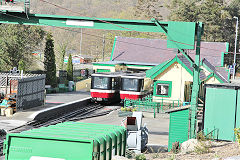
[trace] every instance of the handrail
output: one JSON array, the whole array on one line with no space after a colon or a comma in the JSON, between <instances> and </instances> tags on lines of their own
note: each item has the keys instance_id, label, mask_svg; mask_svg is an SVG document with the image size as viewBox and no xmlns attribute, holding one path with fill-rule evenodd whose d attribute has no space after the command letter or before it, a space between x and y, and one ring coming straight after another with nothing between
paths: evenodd
<instances>
[{"instance_id":1,"label":"handrail","mask_svg":"<svg viewBox=\"0 0 240 160\"><path fill-rule=\"evenodd\" d=\"M212 137L215 138L215 131L217 131L217 139L218 141L218 137L219 129L214 127L214 129L208 133L208 129L207 132L206 136L205 134L206 137L210 135L212 136L211 139ZM203 132L204 134L204 130L202 130Z\"/></svg>"},{"instance_id":2,"label":"handrail","mask_svg":"<svg viewBox=\"0 0 240 160\"><path fill-rule=\"evenodd\" d=\"M153 100L153 96L151 95L148 96L141 99L133 100L125 99L124 102L124 107L128 107L132 106L133 107L137 107L139 111L141 109L143 111L149 111L154 112L154 118L156 115L156 110L158 114L159 112L160 114L160 109L162 113L166 109L174 108L176 107L180 107L180 100L176 100L166 99L164 98L160 99L160 102L154 102Z\"/></svg>"}]
</instances>

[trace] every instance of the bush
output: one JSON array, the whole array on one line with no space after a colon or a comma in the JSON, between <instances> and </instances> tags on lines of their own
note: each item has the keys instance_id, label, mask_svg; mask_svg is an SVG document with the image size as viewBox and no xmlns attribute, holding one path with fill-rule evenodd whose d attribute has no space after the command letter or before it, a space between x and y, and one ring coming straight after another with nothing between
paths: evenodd
<instances>
[{"instance_id":1,"label":"bush","mask_svg":"<svg viewBox=\"0 0 240 160\"><path fill-rule=\"evenodd\" d=\"M234 131L236 138L237 141L240 147L240 128L235 128Z\"/></svg>"},{"instance_id":2,"label":"bush","mask_svg":"<svg viewBox=\"0 0 240 160\"><path fill-rule=\"evenodd\" d=\"M198 141L198 143L194 150L197 154L202 154L211 152L210 151L211 144L211 140L213 140L213 138L212 133L207 135L205 135L203 131L201 131L197 133L197 137L196 137Z\"/></svg>"},{"instance_id":3,"label":"bush","mask_svg":"<svg viewBox=\"0 0 240 160\"><path fill-rule=\"evenodd\" d=\"M75 82L76 81L80 81L85 79L84 78L80 76L78 77L74 77Z\"/></svg>"},{"instance_id":4,"label":"bush","mask_svg":"<svg viewBox=\"0 0 240 160\"><path fill-rule=\"evenodd\" d=\"M204 141L213 140L214 139L213 134L214 133L211 133L207 135L205 135L203 131L201 131L197 133L197 135L196 139L199 141Z\"/></svg>"},{"instance_id":5,"label":"bush","mask_svg":"<svg viewBox=\"0 0 240 160\"><path fill-rule=\"evenodd\" d=\"M196 139L199 141L206 141L207 140L205 134L204 136L204 132L202 131L201 131L197 133L197 135Z\"/></svg>"},{"instance_id":6,"label":"bush","mask_svg":"<svg viewBox=\"0 0 240 160\"><path fill-rule=\"evenodd\" d=\"M135 159L138 160L146 160L146 158L144 154L140 154L136 156Z\"/></svg>"},{"instance_id":7,"label":"bush","mask_svg":"<svg viewBox=\"0 0 240 160\"><path fill-rule=\"evenodd\" d=\"M126 111L124 107L121 107L121 111Z\"/></svg>"},{"instance_id":8,"label":"bush","mask_svg":"<svg viewBox=\"0 0 240 160\"><path fill-rule=\"evenodd\" d=\"M210 146L209 146L204 142L198 142L200 143L196 146L194 151L198 154L200 154L209 153L210 151Z\"/></svg>"},{"instance_id":9,"label":"bush","mask_svg":"<svg viewBox=\"0 0 240 160\"><path fill-rule=\"evenodd\" d=\"M132 112L136 112L137 110L136 106L135 108L132 109Z\"/></svg>"}]
</instances>

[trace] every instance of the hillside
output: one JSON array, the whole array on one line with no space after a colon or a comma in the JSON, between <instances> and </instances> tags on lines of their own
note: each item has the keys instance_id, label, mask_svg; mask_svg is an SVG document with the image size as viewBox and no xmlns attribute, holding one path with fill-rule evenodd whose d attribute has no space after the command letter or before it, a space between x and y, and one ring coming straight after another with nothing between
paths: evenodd
<instances>
[{"instance_id":1,"label":"hillside","mask_svg":"<svg viewBox=\"0 0 240 160\"><path fill-rule=\"evenodd\" d=\"M50 1L50 2L72 11L68 11L45 3L38 0L31 0L31 12L40 14L63 15L74 16L93 17L120 18L122 13L124 13L131 8L131 10L136 5L136 0L125 0L120 2L120 0L112 0L110 4L108 0L76 0L78 1L70 0L54 0ZM52 32L55 40L55 51L57 62L57 67L61 56L61 48L66 45L66 50L74 50L73 54L80 54L80 49L81 29L77 29L71 28L67 30L73 30L73 32L69 31L68 32L65 28L61 29L52 27L45 27L47 30ZM108 34L104 31L87 29L83 29L81 53L93 56L93 57L100 58L102 54L102 40L103 34ZM112 43L113 39L109 39L111 40L106 40L106 57L109 57L111 50ZM133 15L126 15L126 17L130 17Z\"/></svg>"},{"instance_id":2,"label":"hillside","mask_svg":"<svg viewBox=\"0 0 240 160\"><path fill-rule=\"evenodd\" d=\"M32 0L31 3L31 10L35 13L46 14L50 14L71 15L77 16L104 17L112 17L111 12L114 12L119 13L125 10L129 7L132 7L136 5L136 0L110 0L112 1L106 0L56 0L52 0L48 2L50 2L58 5L64 8L66 8L75 12L77 12L80 14L70 12L50 5L46 3L42 2L38 0Z\"/></svg>"},{"instance_id":3,"label":"hillside","mask_svg":"<svg viewBox=\"0 0 240 160\"><path fill-rule=\"evenodd\" d=\"M54 0L48 1L54 4L61 6L63 8L59 8L49 4L42 2L38 0L31 0L31 13L61 15L92 17L110 18L133 19L140 19L134 16L135 14L135 8L137 0L81 0L73 1L75 0ZM81 54L85 54L90 55L100 60L102 59L103 42L103 35L105 35L105 57L110 57L111 52L114 38L116 36L135 36L130 33L124 33L116 31L93 30L89 29L82 29L83 34L82 39L82 45ZM66 29L62 29L51 27L45 27L47 30L52 32L55 40L55 50L57 62L57 67L61 56L61 47L66 46L67 50L74 50L75 52L71 54L80 54L80 49L81 29L77 29L71 28L67 30L74 30L72 31L66 31ZM166 8L162 8L162 14L165 20L168 12ZM151 37L151 35L145 35L142 37Z\"/></svg>"}]
</instances>

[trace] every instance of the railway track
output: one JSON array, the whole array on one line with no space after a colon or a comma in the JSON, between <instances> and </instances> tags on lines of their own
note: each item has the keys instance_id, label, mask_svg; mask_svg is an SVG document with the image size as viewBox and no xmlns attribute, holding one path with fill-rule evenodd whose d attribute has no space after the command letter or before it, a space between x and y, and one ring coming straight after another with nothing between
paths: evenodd
<instances>
[{"instance_id":1,"label":"railway track","mask_svg":"<svg viewBox=\"0 0 240 160\"><path fill-rule=\"evenodd\" d=\"M96 112L99 110L103 108L105 106L98 104L90 104L82 108L80 108L74 111L61 115L62 116L56 115L55 117L51 117L43 119L36 121L30 121L26 124L12 129L7 132L10 133L17 133L31 129L36 128L45 127L51 125L68 121L75 121L88 118L104 115L109 113L111 110L100 112ZM2 156L3 142L3 138L0 137L0 156Z\"/></svg>"},{"instance_id":2,"label":"railway track","mask_svg":"<svg viewBox=\"0 0 240 160\"><path fill-rule=\"evenodd\" d=\"M3 144L3 140L0 140L0 157L2 154Z\"/></svg>"}]
</instances>

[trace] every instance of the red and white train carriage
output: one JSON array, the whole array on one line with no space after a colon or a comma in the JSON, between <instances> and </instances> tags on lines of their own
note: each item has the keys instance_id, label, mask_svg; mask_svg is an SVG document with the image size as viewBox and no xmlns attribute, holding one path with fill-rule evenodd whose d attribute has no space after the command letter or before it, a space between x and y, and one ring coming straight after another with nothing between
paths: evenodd
<instances>
[{"instance_id":1,"label":"red and white train carriage","mask_svg":"<svg viewBox=\"0 0 240 160\"><path fill-rule=\"evenodd\" d=\"M128 73L130 74L126 74L122 76L121 77L121 84L120 97L122 100L125 99L133 99L133 100L141 98L145 95L146 92L144 90L144 81L146 74L144 73Z\"/></svg>"},{"instance_id":2,"label":"red and white train carriage","mask_svg":"<svg viewBox=\"0 0 240 160\"><path fill-rule=\"evenodd\" d=\"M90 89L92 100L96 102L113 102L120 101L120 97L119 93L120 91L120 87L121 75L124 73L118 72L111 72L107 73L95 73L91 75L91 91Z\"/></svg>"},{"instance_id":3,"label":"red and white train carriage","mask_svg":"<svg viewBox=\"0 0 240 160\"><path fill-rule=\"evenodd\" d=\"M116 72L110 72L106 73L96 73L92 74L91 79L91 91L90 89L92 100L96 102L119 102L120 100L129 99L133 99L133 100L141 98L146 95L150 92L152 91L151 86L152 82L150 79L146 78L146 74L144 73Z\"/></svg>"}]
</instances>

